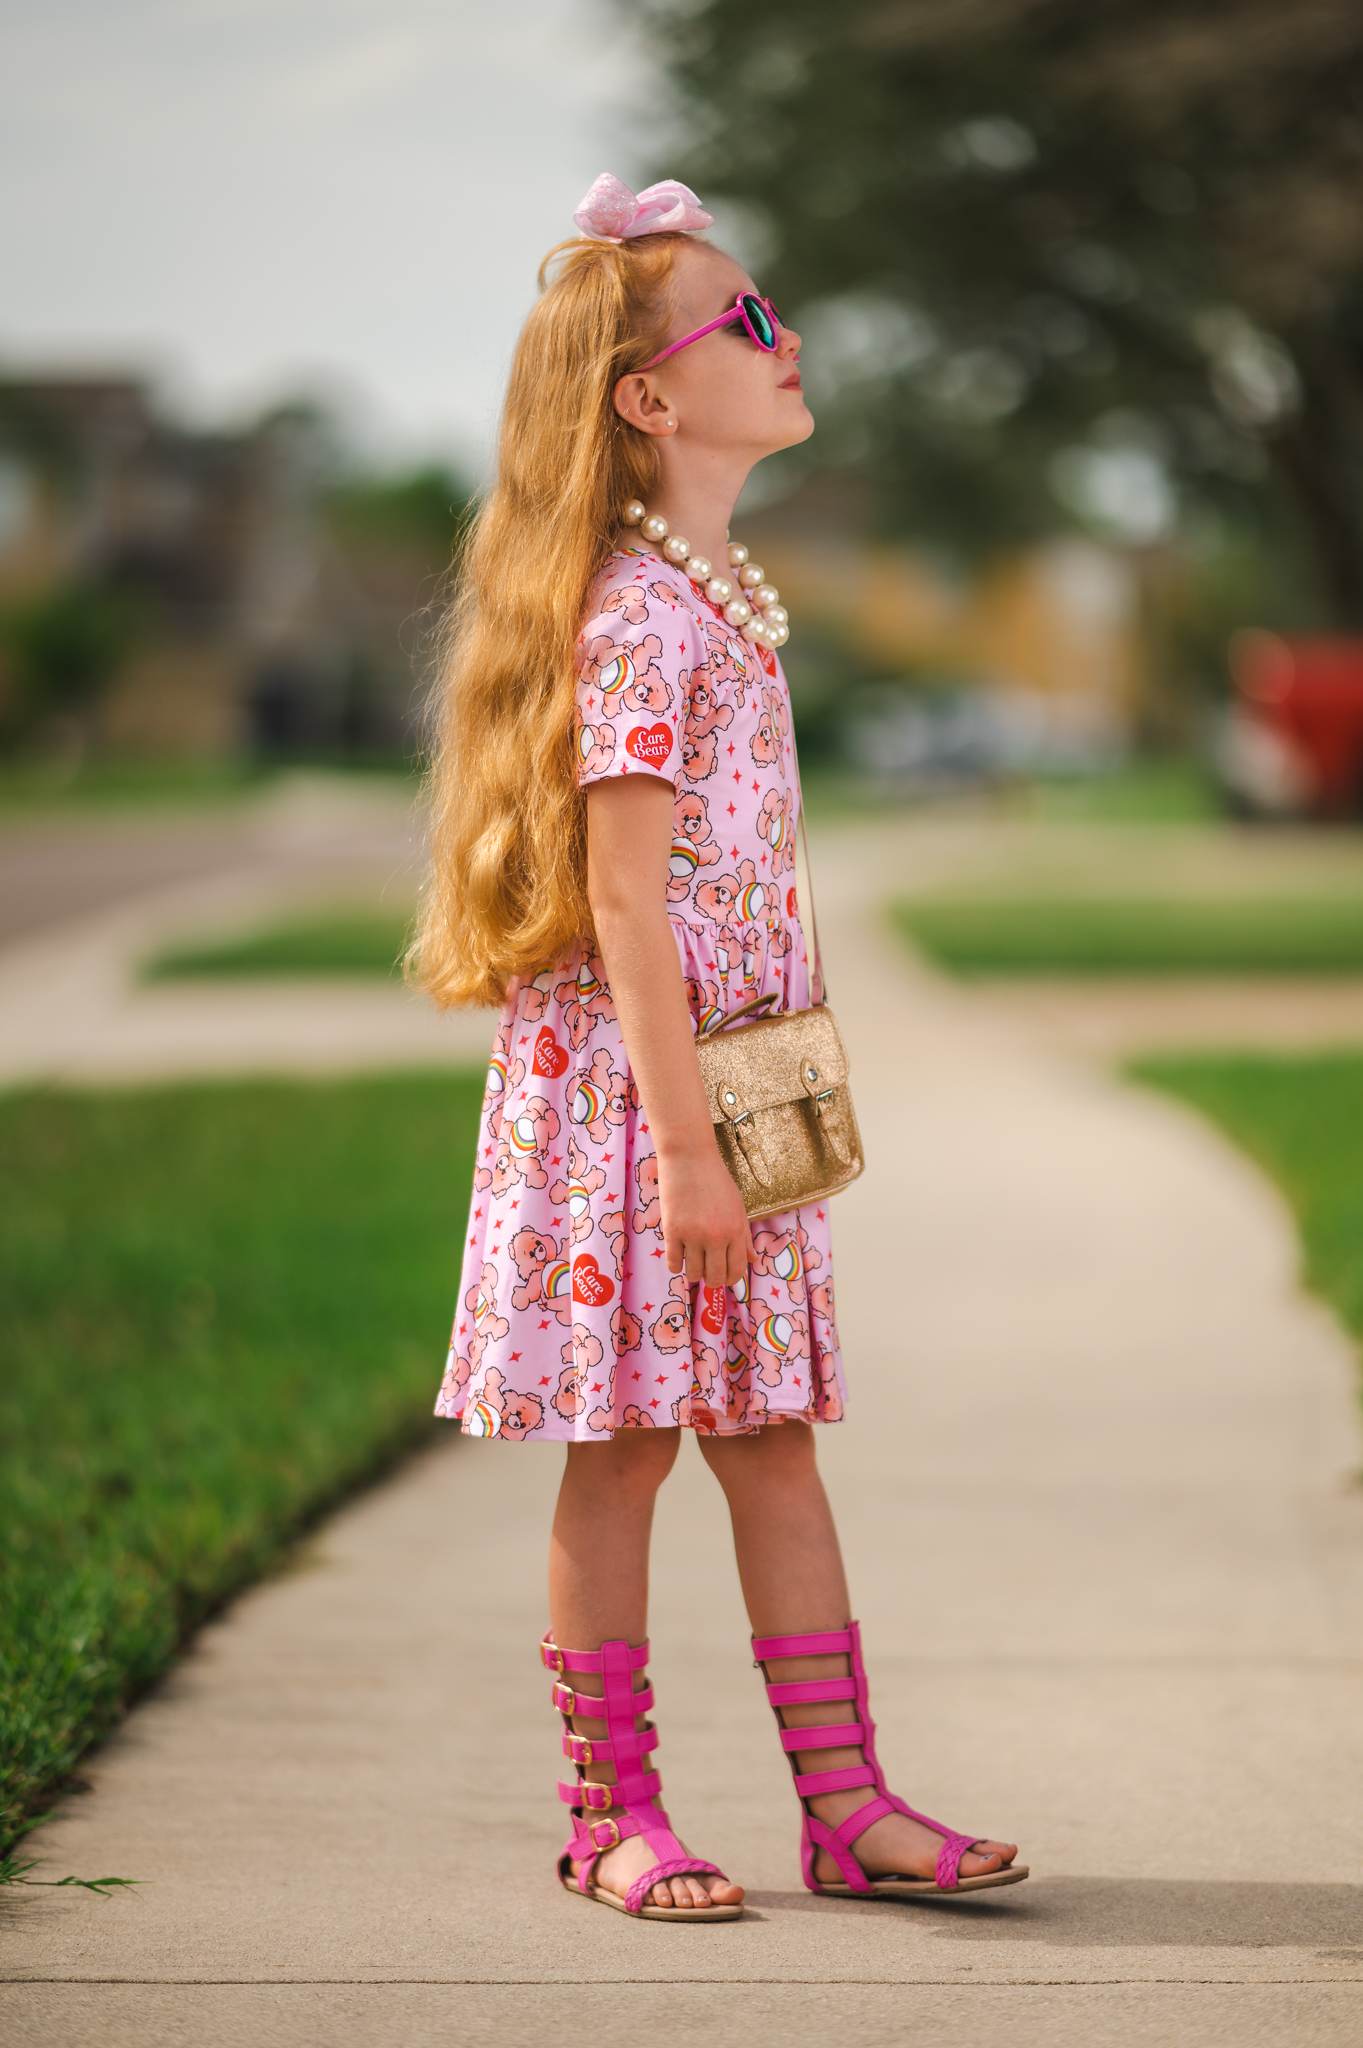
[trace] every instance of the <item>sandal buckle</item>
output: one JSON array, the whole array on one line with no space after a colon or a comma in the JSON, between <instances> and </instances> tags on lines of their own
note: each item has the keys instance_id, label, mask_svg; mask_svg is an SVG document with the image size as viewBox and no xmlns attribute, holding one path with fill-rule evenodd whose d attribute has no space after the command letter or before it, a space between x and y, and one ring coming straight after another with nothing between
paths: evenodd
<instances>
[{"instance_id":1,"label":"sandal buckle","mask_svg":"<svg viewBox=\"0 0 1363 2048\"><path fill-rule=\"evenodd\" d=\"M574 1762L585 1766L591 1764L593 1760L593 1752L591 1739L574 1735L569 1738L574 1745L572 1752Z\"/></svg>"},{"instance_id":2,"label":"sandal buckle","mask_svg":"<svg viewBox=\"0 0 1363 2048\"><path fill-rule=\"evenodd\" d=\"M557 1676L562 1677L565 1668L561 1649L553 1641L547 1633L541 1640L542 1660L545 1667L555 1672Z\"/></svg>"},{"instance_id":3,"label":"sandal buckle","mask_svg":"<svg viewBox=\"0 0 1363 2048\"><path fill-rule=\"evenodd\" d=\"M571 1715L576 1709L576 1695L573 1688L557 1681L551 1689L551 1703L561 1712Z\"/></svg>"},{"instance_id":4,"label":"sandal buckle","mask_svg":"<svg viewBox=\"0 0 1363 2048\"><path fill-rule=\"evenodd\" d=\"M600 1810L609 1809L613 1804L614 1787L607 1783L589 1780L584 1782L581 1788L583 1805L588 1808ZM600 1797L594 1797L593 1794L600 1794Z\"/></svg>"},{"instance_id":5,"label":"sandal buckle","mask_svg":"<svg viewBox=\"0 0 1363 2048\"><path fill-rule=\"evenodd\" d=\"M604 1850L617 1846L622 1839L618 1824L612 1816L604 1820L592 1823L588 1831L592 1841L597 1848ZM608 1828L612 1830L612 1838L604 1843L600 1840L597 1833L598 1828Z\"/></svg>"}]
</instances>

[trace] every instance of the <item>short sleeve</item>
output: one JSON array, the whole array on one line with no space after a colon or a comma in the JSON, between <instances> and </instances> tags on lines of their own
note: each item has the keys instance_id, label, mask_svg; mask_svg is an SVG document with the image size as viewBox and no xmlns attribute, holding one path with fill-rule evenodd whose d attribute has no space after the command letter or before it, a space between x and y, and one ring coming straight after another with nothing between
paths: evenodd
<instances>
[{"instance_id":1,"label":"short sleeve","mask_svg":"<svg viewBox=\"0 0 1363 2048\"><path fill-rule=\"evenodd\" d=\"M686 726L693 676L707 658L699 618L664 566L625 556L593 588L589 614L578 637L576 656L575 730L578 785L614 775L637 773L657 775L679 787L685 771Z\"/></svg>"}]
</instances>

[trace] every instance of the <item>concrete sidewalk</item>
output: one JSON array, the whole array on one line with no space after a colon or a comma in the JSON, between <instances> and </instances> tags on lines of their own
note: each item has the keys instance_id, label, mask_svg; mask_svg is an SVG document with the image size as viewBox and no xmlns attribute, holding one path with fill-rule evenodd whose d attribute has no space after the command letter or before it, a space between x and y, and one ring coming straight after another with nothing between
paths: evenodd
<instances>
[{"instance_id":1,"label":"concrete sidewalk","mask_svg":"<svg viewBox=\"0 0 1363 2048\"><path fill-rule=\"evenodd\" d=\"M1355 2042L1363 2031L1363 1455L1352 1345L1330 1314L1298 1290L1292 1222L1271 1187L1191 1113L1053 1053L980 1000L903 961L864 902L867 876L896 873L895 843L870 827L815 848L829 991L847 1039L869 1168L833 1207L838 1301L851 1390L847 1420L819 1435L866 1647L879 1750L895 1790L955 1826L1018 1840L1026 1883L950 1903L815 1900L798 1878L798 1806L749 1646L722 1500L689 1442L658 1507L651 1621L666 1802L683 1837L748 1886L746 1919L702 1928L632 1921L565 1896L552 1871L567 1825L556 1791L560 1725L535 1645L546 1619L545 1536L562 1460L547 1447L467 1441L433 1418L431 1452L350 1506L200 1636L166 1681L81 1770L92 1788L22 1846L42 1877L124 1875L147 1882L104 1899L77 1889L0 1891L6 1925L0 2022L12 2043L330 2042L356 2032L405 2043L734 2039L898 2043L907 2037L1069 2043Z\"/></svg>"}]
</instances>

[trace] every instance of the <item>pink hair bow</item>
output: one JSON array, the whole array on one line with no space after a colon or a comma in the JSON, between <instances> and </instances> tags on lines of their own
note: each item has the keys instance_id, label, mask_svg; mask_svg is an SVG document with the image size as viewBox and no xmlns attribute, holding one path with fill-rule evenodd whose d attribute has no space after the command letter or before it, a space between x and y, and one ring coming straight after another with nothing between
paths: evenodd
<instances>
[{"instance_id":1,"label":"pink hair bow","mask_svg":"<svg viewBox=\"0 0 1363 2048\"><path fill-rule=\"evenodd\" d=\"M614 242L650 232L700 230L713 224L714 216L702 207L696 194L676 179L666 178L651 184L637 194L609 171L599 174L575 210L572 219L582 231Z\"/></svg>"}]
</instances>

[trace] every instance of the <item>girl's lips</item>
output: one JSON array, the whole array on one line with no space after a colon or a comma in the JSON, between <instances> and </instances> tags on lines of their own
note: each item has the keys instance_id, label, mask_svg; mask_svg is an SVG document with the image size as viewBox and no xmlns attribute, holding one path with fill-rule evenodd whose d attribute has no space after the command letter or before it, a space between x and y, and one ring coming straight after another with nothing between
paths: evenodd
<instances>
[{"instance_id":1,"label":"girl's lips","mask_svg":"<svg viewBox=\"0 0 1363 2048\"><path fill-rule=\"evenodd\" d=\"M787 388L799 390L803 388L802 387L799 377L795 376L784 380L778 388Z\"/></svg>"}]
</instances>

